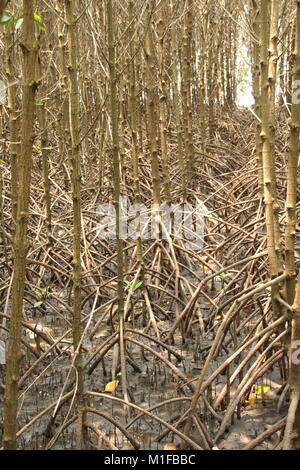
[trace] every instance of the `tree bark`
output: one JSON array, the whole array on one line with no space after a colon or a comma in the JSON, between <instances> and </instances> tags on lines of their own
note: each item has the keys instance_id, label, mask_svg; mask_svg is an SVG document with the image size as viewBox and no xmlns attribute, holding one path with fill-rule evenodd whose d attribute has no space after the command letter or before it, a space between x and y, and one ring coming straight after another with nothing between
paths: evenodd
<instances>
[{"instance_id":1,"label":"tree bark","mask_svg":"<svg viewBox=\"0 0 300 470\"><path fill-rule=\"evenodd\" d=\"M28 248L27 231L29 208L32 159L33 129L35 114L35 98L37 86L36 73L36 68L38 57L38 47L35 33L34 10L33 0L23 0L24 34L21 46L23 54L22 124L21 129L21 145L19 165L19 174L20 182L17 203L17 215L15 236L13 241L14 257L14 263L12 287L12 309L10 323L10 328L6 361L7 365L5 394L4 417L3 445L5 450L11 450L16 449L18 391L19 367L22 356L21 345L21 324L23 312L23 299L25 283L26 256Z\"/></svg>"},{"instance_id":2,"label":"tree bark","mask_svg":"<svg viewBox=\"0 0 300 470\"><path fill-rule=\"evenodd\" d=\"M81 222L82 218L81 209L81 166L80 143L80 128L79 121L80 117L79 104L78 65L77 24L75 21L75 12L76 0L65 0L67 32L67 38L69 57L69 62L67 67L69 72L69 119L71 142L71 147L69 150L72 190L73 218L73 342L75 358L74 365L77 372L77 409L78 419L76 429L76 445L78 450L85 448L85 431L84 427L85 419L84 382L84 374L82 361L81 344L82 329L81 324L82 271L81 262L81 243L82 229Z\"/></svg>"}]
</instances>

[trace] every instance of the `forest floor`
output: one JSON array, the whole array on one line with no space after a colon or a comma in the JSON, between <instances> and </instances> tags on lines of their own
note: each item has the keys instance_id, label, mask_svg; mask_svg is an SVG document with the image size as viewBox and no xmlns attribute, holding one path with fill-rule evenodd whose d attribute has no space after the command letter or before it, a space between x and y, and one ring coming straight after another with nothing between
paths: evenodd
<instances>
[{"instance_id":1,"label":"forest floor","mask_svg":"<svg viewBox=\"0 0 300 470\"><path fill-rule=\"evenodd\" d=\"M186 405L184 401L171 401L190 395L190 390L178 376L160 360L141 350L138 346L132 345L129 351L132 358L139 371L129 366L127 379L130 387L130 400L143 409L152 410L159 406L159 416L170 423L174 423L185 413ZM255 404L249 404L249 400L244 399L241 405L239 419L235 419L218 444L218 448L235 450L242 449L284 416L287 410L287 403L278 411L278 402L283 383L278 368L274 367L262 378L257 381L257 385L267 392L257 394ZM24 426L47 407L56 401L66 379L70 366L70 341L60 342L60 356L54 354L43 361L30 390L22 389L19 413L19 425ZM90 397L88 404L99 408L112 416L123 425L127 422L128 429L143 449L152 450L162 449L166 445L179 445L178 439L165 436L164 428L151 418L140 420L135 419L138 413L134 411L128 412L122 404L103 398ZM203 365L204 358L203 354L212 343L214 329L199 336L196 331L183 346L180 334L175 335L175 343L172 347L183 359L175 363L177 369L183 373L189 380L196 379ZM46 415L21 436L20 446L25 449L44 449L53 430L49 432L49 416ZM94 392L105 392L105 387L110 381L110 365L115 359L113 350L106 355L104 364L96 369L94 373L86 377L85 389ZM119 449L125 450L132 448L121 431L100 417L92 417L92 423L101 429L109 440ZM28 321L31 325L56 340L63 334L60 318L45 314L37 323L36 319ZM111 334L111 329L105 321L99 326L99 331L92 340L86 339L84 343L85 352L83 357L86 359L97 350L102 341L107 340ZM75 426L71 426L63 432L52 449L75 449ZM217 431L218 422L210 416L204 406L199 413L212 435ZM223 351L212 361L208 375L212 374L233 352L230 347L227 351ZM257 446L256 450L273 448L280 440L280 430L262 444ZM219 375L211 390L212 396L216 397L226 384L226 375ZM159 325L160 331L169 331L172 325L170 321L161 321ZM113 393L116 397L123 397L120 384ZM47 344L42 341L38 344L42 351L46 350ZM30 338L32 347L37 348L32 332ZM202 305L202 312L209 312L209 305ZM67 416L69 407L65 406L62 414ZM197 433L195 429L191 436L197 441ZM161 352L162 356L168 359L168 354ZM221 289L218 285L214 294ZM233 385L232 395L236 389ZM155 348L158 353L161 348ZM25 369L31 366L27 363ZM221 418L223 412L218 413Z\"/></svg>"},{"instance_id":2,"label":"forest floor","mask_svg":"<svg viewBox=\"0 0 300 470\"><path fill-rule=\"evenodd\" d=\"M85 386L88 406L103 413L89 413L91 448L109 448L130 449L137 444L143 449L161 449L168 445L176 446L180 444L179 436L165 428L165 421L182 430L181 418L187 411L197 380L219 329L233 301L268 279L266 260L259 257L241 262L265 250L266 244L262 205L257 195L257 163L255 155L255 121L250 112L242 108L221 117L213 144L208 144L204 152L196 132L195 144L198 154L191 197L197 197L204 202L210 213L204 246L196 252L186 250L179 244L173 246L176 262L168 243L144 242L145 279L142 288L129 303L126 325L128 399L140 409L125 405L121 382L116 307L116 269L114 244L101 241L96 238L97 204L110 198L108 186L104 197L91 181L91 176L97 170L91 166L83 176L83 215L85 231L82 261L85 273L83 315L91 320L84 338ZM19 413L19 447L26 449L62 448L71 449L75 447L75 432L73 400L61 403L53 420L50 416L60 396L72 391L76 379L71 366L72 355L70 294L71 278L71 200L62 184L63 176L53 166L52 173L54 246L48 246L41 207L42 189L34 174L30 231L32 243L28 257L30 261L24 303L23 339L27 352L22 364ZM198 422L189 436L197 445L204 446L200 422L206 427L204 447L216 446L220 449L244 449L270 428L271 432L256 445L256 449L274 449L281 439L282 425L274 430L274 425L285 417L288 399L286 384L286 353L281 350L276 331L269 333L256 351L250 340L260 333L273 321L268 290L238 304L238 313L223 339L222 345L210 362L206 376L214 378L207 383L197 410ZM283 118L278 147L279 200L283 200L286 176L281 170L286 156L288 128ZM172 193L174 200L180 199L181 177L177 162L175 140L170 149ZM132 244L126 244L126 279L133 280L136 273ZM152 196L149 166L145 160L141 180L145 200ZM10 285L9 268L2 268L0 292L6 292ZM187 305L191 305L182 321L174 330L174 324ZM42 289L48 289L41 306L34 309L33 304L41 297ZM124 187L130 187L130 175L124 175ZM3 301L3 314L8 314L11 306ZM203 287L195 298L197 287L202 281ZM219 436L218 431L224 422L226 429ZM103 433L103 437L94 432L95 427ZM242 348L239 354L232 359L234 353ZM106 391L109 383L114 390ZM245 383L248 374L252 378Z\"/></svg>"}]
</instances>

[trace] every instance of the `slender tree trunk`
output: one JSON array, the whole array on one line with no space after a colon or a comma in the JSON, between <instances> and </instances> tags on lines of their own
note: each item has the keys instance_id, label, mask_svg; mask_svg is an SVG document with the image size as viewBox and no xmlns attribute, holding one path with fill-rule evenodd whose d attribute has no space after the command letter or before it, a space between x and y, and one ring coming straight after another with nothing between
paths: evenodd
<instances>
[{"instance_id":1,"label":"slender tree trunk","mask_svg":"<svg viewBox=\"0 0 300 470\"><path fill-rule=\"evenodd\" d=\"M206 51L207 44L206 46L206 41L202 25L200 36L201 40L200 49L201 47L200 57L199 74L200 78L199 95L199 112L201 135L202 151L204 155L206 152L206 125L207 127L206 120L206 98L205 75Z\"/></svg>"},{"instance_id":2,"label":"slender tree trunk","mask_svg":"<svg viewBox=\"0 0 300 470\"><path fill-rule=\"evenodd\" d=\"M7 50L6 57L6 74L8 86L7 91L7 95L9 115L10 146L9 146L11 161L11 190L12 212L13 219L15 224L17 213L17 206L18 184L18 155L21 147L17 143L19 136L18 127L18 121L16 109L16 83L15 85L16 78L14 69L15 53L15 49L14 45L15 41L15 36L13 32L12 26L8 26L5 36L5 41Z\"/></svg>"},{"instance_id":3,"label":"slender tree trunk","mask_svg":"<svg viewBox=\"0 0 300 470\"><path fill-rule=\"evenodd\" d=\"M264 192L263 179L263 168L262 155L261 140L260 136L261 132L261 123L260 116L261 118L260 99L260 50L259 43L254 41L253 47L252 58L252 76L254 104L254 111L256 115L257 119L256 128L256 150L258 170L258 178L259 194L262 199ZM253 30L256 37L258 41L260 36L260 9L256 0L252 0L252 4Z\"/></svg>"},{"instance_id":4,"label":"slender tree trunk","mask_svg":"<svg viewBox=\"0 0 300 470\"><path fill-rule=\"evenodd\" d=\"M300 394L300 365L299 356L300 334L300 275L298 275L297 285L295 299L292 309L293 310L292 329L290 353L290 372L289 376L290 394L290 403L283 442L283 450L288 450L292 448L292 439L293 429L297 412L299 408ZM297 6L298 11L299 13L299 6Z\"/></svg>"},{"instance_id":5,"label":"slender tree trunk","mask_svg":"<svg viewBox=\"0 0 300 470\"><path fill-rule=\"evenodd\" d=\"M14 265L12 287L12 307L6 364L7 364L4 412L3 446L5 450L16 449L17 414L19 367L22 356L21 345L21 324L23 312L23 299L25 283L26 256L28 248L27 231L29 207L32 159L33 129L35 110L35 98L37 86L36 73L36 68L38 56L38 47L35 34L34 9L33 0L23 0L23 13L24 21L23 26L24 34L21 45L23 53L23 90L21 138L21 147L19 165L20 188L18 192L16 229L13 243L14 255Z\"/></svg>"},{"instance_id":6,"label":"slender tree trunk","mask_svg":"<svg viewBox=\"0 0 300 470\"><path fill-rule=\"evenodd\" d=\"M38 116L41 134L41 141L42 163L43 175L44 191L45 213L46 228L47 234L48 244L50 248L53 244L52 229L51 202L51 190L49 174L49 149L46 148L49 146L48 140L48 136L46 114L45 103L44 101L40 107Z\"/></svg>"},{"instance_id":7,"label":"slender tree trunk","mask_svg":"<svg viewBox=\"0 0 300 470\"><path fill-rule=\"evenodd\" d=\"M170 181L169 172L168 154L167 133L167 115L166 111L167 97L166 83L165 62L165 49L164 45L165 31L165 9L166 3L165 0L160 4L159 17L157 22L158 34L159 64L160 69L159 71L160 79L159 102L159 119L160 135L162 159L162 169L164 184L164 198L166 203L170 205L171 201Z\"/></svg>"},{"instance_id":8,"label":"slender tree trunk","mask_svg":"<svg viewBox=\"0 0 300 470\"><path fill-rule=\"evenodd\" d=\"M129 67L130 85L129 83L130 91L130 117L132 140L132 162L133 170L134 192L134 201L138 207L141 203L141 197L139 180L140 176L139 174L138 141L137 112L137 100L136 77L136 66L135 68L136 54L134 36L134 8L133 1L129 0L129 20L130 60ZM138 268L141 272L141 277L142 275L143 262L140 215L140 210L138 209L136 213L136 248L137 252Z\"/></svg>"},{"instance_id":9,"label":"slender tree trunk","mask_svg":"<svg viewBox=\"0 0 300 470\"><path fill-rule=\"evenodd\" d=\"M272 186L273 184L272 192L274 200L273 202L274 224L275 250L277 254L278 272L282 270L281 257L280 236L279 213L280 207L278 202L278 198L276 182L275 153L275 128L276 122L275 115L276 111L275 104L276 89L277 67L278 53L277 49L278 37L278 23L279 9L278 0L271 0L271 20L270 24L269 61L268 73L269 85L269 103L270 109L269 109L270 153L272 160L273 160L271 169L272 173Z\"/></svg>"},{"instance_id":10,"label":"slender tree trunk","mask_svg":"<svg viewBox=\"0 0 300 470\"><path fill-rule=\"evenodd\" d=\"M124 277L123 242L121 230L121 226L122 208L120 202L120 178L121 180L120 169L119 140L118 123L118 110L117 87L116 64L115 24L114 21L114 4L113 0L107 0L106 4L107 10L108 43L109 65L110 102L110 113L112 132L113 177L114 187L114 199L116 223L117 260L117 286L118 302L119 324L120 346L122 381L122 387L125 400L128 400L127 391L126 368L126 351L124 335Z\"/></svg>"},{"instance_id":11,"label":"slender tree trunk","mask_svg":"<svg viewBox=\"0 0 300 470\"><path fill-rule=\"evenodd\" d=\"M182 185L183 200L186 200L187 181L186 168L183 149L184 148L183 141L183 130L181 121L180 102L179 92L178 75L178 49L177 30L175 21L173 21L171 25L171 39L172 61L172 84L173 104L175 117L177 138L177 143L178 151L177 149L179 163L181 171ZM170 0L170 12L172 17L174 18L175 12L174 0Z\"/></svg>"},{"instance_id":12,"label":"slender tree trunk","mask_svg":"<svg viewBox=\"0 0 300 470\"><path fill-rule=\"evenodd\" d=\"M195 160L194 149L193 134L192 111L191 84L192 86L192 43L193 21L193 0L187 0L187 9L184 20L183 49L182 72L182 100L183 114L184 136L185 151L187 160L187 176L189 183L192 179L192 175L195 169Z\"/></svg>"},{"instance_id":13,"label":"slender tree trunk","mask_svg":"<svg viewBox=\"0 0 300 470\"><path fill-rule=\"evenodd\" d=\"M278 277L278 268L279 264L275 241L276 239L275 229L276 225L276 214L274 208L274 204L276 200L274 189L276 182L274 179L275 175L274 162L274 157L270 143L270 113L272 108L272 104L270 100L271 95L269 88L270 85L268 72L269 68L269 56L268 52L270 33L270 9L271 5L270 0L262 0L261 5L261 28L260 32L261 36L261 115L262 119L261 130L261 137L263 169L265 212L267 235L267 242L269 262L269 268L270 278ZM279 304L277 300L279 293L279 287L277 284L272 287L272 298L273 310L275 317L279 309Z\"/></svg>"},{"instance_id":14,"label":"slender tree trunk","mask_svg":"<svg viewBox=\"0 0 300 470\"><path fill-rule=\"evenodd\" d=\"M146 108L147 122L149 137L149 142L151 158L152 179L153 189L153 202L157 209L159 208L161 203L160 184L159 164L158 157L158 143L157 120L156 110L157 98L157 87L156 83L157 81L156 66L154 58L152 28L152 9L150 9L150 5L149 4L146 18L145 48L146 76Z\"/></svg>"},{"instance_id":15,"label":"slender tree trunk","mask_svg":"<svg viewBox=\"0 0 300 470\"><path fill-rule=\"evenodd\" d=\"M294 302L295 288L295 245L296 223L296 205L297 183L297 174L299 154L300 120L300 103L293 102L291 108L290 134L288 165L287 191L286 200L286 219L285 242L285 270L289 277L286 282L286 300L290 305ZM297 0L297 21L295 47L295 60L293 81L297 90L300 79L300 2Z\"/></svg>"},{"instance_id":16,"label":"slender tree trunk","mask_svg":"<svg viewBox=\"0 0 300 470\"><path fill-rule=\"evenodd\" d=\"M206 75L207 77L208 99L208 118L209 136L212 141L215 135L216 128L215 105L215 90L214 75L215 53L215 30L216 26L215 22L213 5L210 4L210 10L208 13L208 55Z\"/></svg>"},{"instance_id":17,"label":"slender tree trunk","mask_svg":"<svg viewBox=\"0 0 300 470\"><path fill-rule=\"evenodd\" d=\"M62 104L62 113L60 121L60 137L59 141L60 163L64 176L64 185L66 190L69 190L69 179L65 164L67 156L67 149L71 148L70 137L69 108L68 89L68 74L66 62L67 52L66 50L67 46L67 42L63 30L62 22L59 20L58 25L59 53L59 61L60 83L60 96ZM58 4L57 7L60 12L60 15L63 16L63 10L62 6Z\"/></svg>"},{"instance_id":18,"label":"slender tree trunk","mask_svg":"<svg viewBox=\"0 0 300 470\"><path fill-rule=\"evenodd\" d=\"M84 374L82 361L81 344L81 338L82 334L81 321L82 276L81 257L81 241L82 229L81 222L82 218L81 211L81 167L80 144L80 127L78 72L77 22L75 24L75 8L77 0L65 0L65 4L67 31L67 36L69 59L68 69L69 73L69 118L71 142L71 147L69 151L71 171L73 213L73 342L75 358L74 365L77 377L77 413L78 417L76 429L76 441L77 449L83 449L85 445L84 431L85 419L84 382Z\"/></svg>"}]
</instances>

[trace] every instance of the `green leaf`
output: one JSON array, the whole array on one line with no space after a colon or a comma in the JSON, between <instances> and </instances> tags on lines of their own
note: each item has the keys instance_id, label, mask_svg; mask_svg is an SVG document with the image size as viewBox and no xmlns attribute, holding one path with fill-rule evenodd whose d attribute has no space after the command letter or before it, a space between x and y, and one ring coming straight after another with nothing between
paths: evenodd
<instances>
[{"instance_id":1,"label":"green leaf","mask_svg":"<svg viewBox=\"0 0 300 470\"><path fill-rule=\"evenodd\" d=\"M34 16L34 20L39 28L40 30L45 31L45 27L41 20L41 18L39 14L35 13Z\"/></svg>"},{"instance_id":2,"label":"green leaf","mask_svg":"<svg viewBox=\"0 0 300 470\"><path fill-rule=\"evenodd\" d=\"M139 281L134 285L133 289L134 288L135 291L137 289L142 285L143 281Z\"/></svg>"},{"instance_id":3,"label":"green leaf","mask_svg":"<svg viewBox=\"0 0 300 470\"><path fill-rule=\"evenodd\" d=\"M37 302L36 301L34 305L35 309L37 307L41 307L39 306L43 305L43 301L38 301Z\"/></svg>"},{"instance_id":4,"label":"green leaf","mask_svg":"<svg viewBox=\"0 0 300 470\"><path fill-rule=\"evenodd\" d=\"M226 276L227 278L227 275L224 271L222 274L221 272L218 276L219 279L225 279Z\"/></svg>"},{"instance_id":5,"label":"green leaf","mask_svg":"<svg viewBox=\"0 0 300 470\"><path fill-rule=\"evenodd\" d=\"M42 150L52 150L55 148L53 147L43 147Z\"/></svg>"},{"instance_id":6,"label":"green leaf","mask_svg":"<svg viewBox=\"0 0 300 470\"><path fill-rule=\"evenodd\" d=\"M35 146L34 145L33 150L38 151L42 150L41 149L41 147L39 146Z\"/></svg>"},{"instance_id":7,"label":"green leaf","mask_svg":"<svg viewBox=\"0 0 300 470\"><path fill-rule=\"evenodd\" d=\"M45 31L46 29L43 23L39 22L37 22L37 24L40 30Z\"/></svg>"},{"instance_id":8,"label":"green leaf","mask_svg":"<svg viewBox=\"0 0 300 470\"><path fill-rule=\"evenodd\" d=\"M0 159L0 162L6 165L8 165L8 163Z\"/></svg>"},{"instance_id":9,"label":"green leaf","mask_svg":"<svg viewBox=\"0 0 300 470\"><path fill-rule=\"evenodd\" d=\"M3 23L3 25L12 23L13 19L13 17L9 15L5 15L1 18L0 22L2 25Z\"/></svg>"},{"instance_id":10,"label":"green leaf","mask_svg":"<svg viewBox=\"0 0 300 470\"><path fill-rule=\"evenodd\" d=\"M18 17L15 21L15 29L18 30L22 25L24 20L21 16L19 19Z\"/></svg>"}]
</instances>

